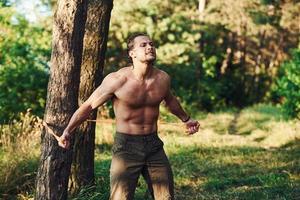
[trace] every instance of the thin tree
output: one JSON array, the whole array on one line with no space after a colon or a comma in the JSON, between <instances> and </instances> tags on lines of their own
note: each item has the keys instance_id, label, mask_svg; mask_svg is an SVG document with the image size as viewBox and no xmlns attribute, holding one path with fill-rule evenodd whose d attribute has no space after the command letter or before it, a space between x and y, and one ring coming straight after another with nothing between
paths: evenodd
<instances>
[{"instance_id":1,"label":"thin tree","mask_svg":"<svg viewBox=\"0 0 300 200\"><path fill-rule=\"evenodd\" d=\"M85 20L86 20L86 5L87 1L73 0L59 0L54 17L52 51L50 73L50 77L48 85L47 98L44 120L57 135L61 135L71 116L78 107L78 92L80 77L80 68L81 62ZM72 150L66 150L59 147L57 142L54 137L50 134L50 129L45 128L42 132L42 141L40 163L37 175L36 184L36 192L35 199L46 200L51 199L55 200L62 199L67 199L67 194L68 182L72 158Z\"/></svg>"},{"instance_id":2,"label":"thin tree","mask_svg":"<svg viewBox=\"0 0 300 200\"><path fill-rule=\"evenodd\" d=\"M80 82L79 99L79 104L83 104L100 83L102 81L105 55L106 50L109 27L111 12L113 5L113 0L90 0L88 6L87 18L85 28L84 42L83 51ZM87 186L94 183L94 160L95 138L95 123L89 122L84 122L77 130L75 137L75 141L73 149L73 161L70 179L70 189L74 194L83 186ZM95 109L88 118L95 121L97 112Z\"/></svg>"}]
</instances>

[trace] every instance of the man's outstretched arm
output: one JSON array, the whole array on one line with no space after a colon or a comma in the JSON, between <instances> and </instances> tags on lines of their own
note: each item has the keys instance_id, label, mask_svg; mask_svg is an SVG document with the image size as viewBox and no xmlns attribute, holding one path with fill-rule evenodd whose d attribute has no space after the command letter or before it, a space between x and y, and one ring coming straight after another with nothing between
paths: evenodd
<instances>
[{"instance_id":1,"label":"man's outstretched arm","mask_svg":"<svg viewBox=\"0 0 300 200\"><path fill-rule=\"evenodd\" d=\"M181 121L185 123L187 130L189 134L193 134L197 132L198 132L200 125L198 121L191 119L189 115L185 112L177 98L171 93L170 86L170 80L168 77L168 91L166 96L164 100L165 105L169 110L172 114L176 115Z\"/></svg>"},{"instance_id":2,"label":"man's outstretched arm","mask_svg":"<svg viewBox=\"0 0 300 200\"><path fill-rule=\"evenodd\" d=\"M119 88L121 84L120 81L123 80L119 78L115 73L112 73L107 76L104 79L102 83L92 94L75 112L72 116L69 122L62 135L59 139L59 145L64 148L69 148L70 142L71 133L84 121L86 120L92 111L94 109L102 105L107 101L113 97L115 91Z\"/></svg>"}]
</instances>

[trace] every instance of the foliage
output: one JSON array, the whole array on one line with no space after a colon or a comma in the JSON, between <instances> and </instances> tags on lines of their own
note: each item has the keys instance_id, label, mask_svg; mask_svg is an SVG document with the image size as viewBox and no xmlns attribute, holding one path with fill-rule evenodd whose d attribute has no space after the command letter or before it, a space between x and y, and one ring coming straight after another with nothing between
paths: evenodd
<instances>
[{"instance_id":1,"label":"foliage","mask_svg":"<svg viewBox=\"0 0 300 200\"><path fill-rule=\"evenodd\" d=\"M173 77L172 84L174 91L189 107L196 106L209 110L213 107L218 107L224 105L220 99L219 88L220 84L213 84L217 79L215 67L221 53L217 55L210 55L206 58L199 51L200 27L197 21L198 20L195 5L195 1L189 1L182 3L175 1L170 1L162 3L159 1L149 1L145 4L140 1L133 3L129 1L125 1L116 5L113 11L112 21L110 30L112 34L108 46L108 66L115 66L106 71L113 71L117 67L122 67L126 65L124 61L126 44L126 38L133 32L146 32L152 37L156 44L158 57L157 66L168 72ZM205 66L201 70L201 62L202 58ZM125 52L120 56L121 51ZM128 24L134 24L131 26Z\"/></svg>"},{"instance_id":2,"label":"foliage","mask_svg":"<svg viewBox=\"0 0 300 200\"><path fill-rule=\"evenodd\" d=\"M300 118L300 49L295 49L297 50L294 50L292 59L284 63L280 69L279 74L274 91L275 95L277 95L277 97L281 97L283 102L283 107L286 113L291 117L295 117Z\"/></svg>"},{"instance_id":3,"label":"foliage","mask_svg":"<svg viewBox=\"0 0 300 200\"><path fill-rule=\"evenodd\" d=\"M0 7L3 7L10 6L10 1L8 0L0 0Z\"/></svg>"},{"instance_id":4,"label":"foliage","mask_svg":"<svg viewBox=\"0 0 300 200\"><path fill-rule=\"evenodd\" d=\"M33 113L40 115L42 114L46 96L46 89L48 78L48 64L47 62L50 58L50 30L45 28L40 24L30 24L24 17L17 14L12 7L0 7L0 22L1 26L0 31L0 90L0 123L6 122L16 117L16 114L25 110L31 108Z\"/></svg>"},{"instance_id":5,"label":"foliage","mask_svg":"<svg viewBox=\"0 0 300 200\"><path fill-rule=\"evenodd\" d=\"M158 59L156 65L171 74L173 92L180 98L187 109L192 110L196 108L209 111L223 109L227 107L241 107L267 100L271 86L282 61L289 56L289 49L295 47L299 40L299 25L298 27L300 2L295 1L260 0L238 1L232 0L206 1L203 11L198 10L198 0L192 0L185 1L171 0L162 2L157 0L120 0L115 3L111 19L110 34L107 51L105 73L109 73L127 65L126 58L126 38L135 31L147 32L156 42ZM30 107L36 115L42 114L45 103L46 87L48 75L48 62L50 58L51 26L51 18L31 24L22 16L18 15L9 1L2 1L0 8L0 101L0 123L13 119L19 111L23 111ZM55 7L55 1L49 0L42 0L43 5L49 6L49 10Z\"/></svg>"},{"instance_id":6,"label":"foliage","mask_svg":"<svg viewBox=\"0 0 300 200\"><path fill-rule=\"evenodd\" d=\"M112 15L107 55L106 73L116 70L127 65L126 61L126 39L132 32L147 32L156 42L158 59L156 65L169 73L172 77L172 87L176 95L190 107L206 110L217 110L229 106L235 106L242 107L266 100L270 87L281 62L289 56L287 49L294 47L299 38L295 33L299 33L297 22L299 18L296 9L300 6L299 2L261 1L257 0L243 1L228 0L214 1L206 1L205 9L202 13L197 9L198 1L194 0L184 1L170 0L162 2L157 0L147 1L120 0L115 4Z\"/></svg>"}]
</instances>

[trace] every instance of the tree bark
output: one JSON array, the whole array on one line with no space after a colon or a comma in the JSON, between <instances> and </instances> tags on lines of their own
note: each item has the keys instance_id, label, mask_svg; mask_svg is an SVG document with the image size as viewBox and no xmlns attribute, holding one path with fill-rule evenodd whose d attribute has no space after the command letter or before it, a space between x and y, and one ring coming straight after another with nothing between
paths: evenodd
<instances>
[{"instance_id":1,"label":"tree bark","mask_svg":"<svg viewBox=\"0 0 300 200\"><path fill-rule=\"evenodd\" d=\"M200 0L198 1L198 5L199 19L201 23L203 20L203 16L204 18L203 14L206 6L206 0Z\"/></svg>"},{"instance_id":2,"label":"tree bark","mask_svg":"<svg viewBox=\"0 0 300 200\"><path fill-rule=\"evenodd\" d=\"M58 0L57 9L54 16L53 35L50 77L48 85L47 100L44 120L57 135L61 135L68 122L78 106L78 92L80 77L80 66L81 64L84 28L86 17L86 1L82 0ZM48 128L42 131L42 139L40 165L38 170L36 184L36 192L35 199L46 200L50 200L67 199L68 181L72 159L72 150L68 150L60 148L57 142L51 134L50 136Z\"/></svg>"},{"instance_id":3,"label":"tree bark","mask_svg":"<svg viewBox=\"0 0 300 200\"><path fill-rule=\"evenodd\" d=\"M113 0L90 0L88 6L87 19L85 28L86 28L85 32L81 72L79 96L79 104L81 104L87 99L100 83L102 81L105 55L106 49L111 12L113 5ZM94 183L94 160L95 138L95 123L89 122L84 122L77 130L75 137L73 160L70 179L70 190L74 193L78 192L83 186L88 186ZM88 118L95 121L97 112L95 109Z\"/></svg>"}]
</instances>

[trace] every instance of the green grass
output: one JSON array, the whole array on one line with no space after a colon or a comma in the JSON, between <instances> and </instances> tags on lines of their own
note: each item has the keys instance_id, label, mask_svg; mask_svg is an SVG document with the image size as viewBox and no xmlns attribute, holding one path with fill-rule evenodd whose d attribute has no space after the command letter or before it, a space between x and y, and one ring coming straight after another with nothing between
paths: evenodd
<instances>
[{"instance_id":1,"label":"green grass","mask_svg":"<svg viewBox=\"0 0 300 200\"><path fill-rule=\"evenodd\" d=\"M298 158L300 157L300 141L295 141L284 147L273 150L267 150L263 148L253 147L219 147L199 146L195 145L188 147L184 145L166 145L166 149L172 166L175 180L176 199L194 200L197 199L260 199L300 199L300 162ZM95 189L94 195L98 194L97 199L108 199L109 191L108 183L109 179L109 171L110 155L107 151L103 153L97 152L96 163L97 185L103 187ZM135 200L143 200L147 192L145 183L141 179L136 192ZM171 143L176 142L163 135L163 140ZM84 195L81 199L88 199Z\"/></svg>"},{"instance_id":2,"label":"green grass","mask_svg":"<svg viewBox=\"0 0 300 200\"><path fill-rule=\"evenodd\" d=\"M286 121L280 109L269 105L259 105L234 112L222 112L203 114L194 117L199 119L202 127L199 133L188 137L184 132L184 125L174 123L177 119L163 116L171 124L161 124L159 134L165 144L165 148L173 169L175 184L175 194L177 200L211 200L225 199L258 200L262 199L271 200L287 200L300 199L300 123L296 120ZM111 148L113 141L114 124L98 124L97 129L95 164L96 186L85 188L73 199L80 200L94 199L104 200L109 198L109 170L111 158ZM150 199L145 182L140 178L135 195L135 200L143 200ZM15 199L29 199L34 191L29 188L16 192ZM26 166L36 167L36 161L31 157L30 160L24 161ZM27 173L33 173L37 169L29 167ZM0 151L0 158L9 156L4 152ZM22 167L21 163L18 168Z\"/></svg>"}]
</instances>

